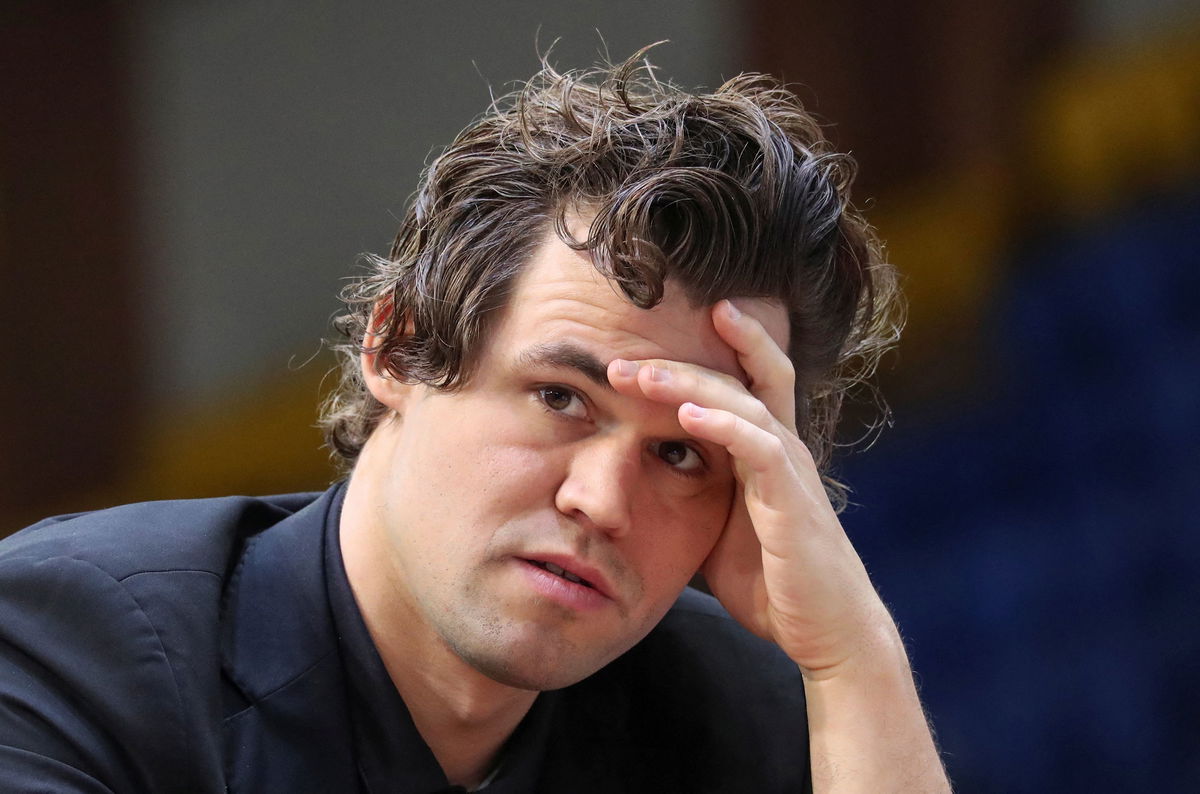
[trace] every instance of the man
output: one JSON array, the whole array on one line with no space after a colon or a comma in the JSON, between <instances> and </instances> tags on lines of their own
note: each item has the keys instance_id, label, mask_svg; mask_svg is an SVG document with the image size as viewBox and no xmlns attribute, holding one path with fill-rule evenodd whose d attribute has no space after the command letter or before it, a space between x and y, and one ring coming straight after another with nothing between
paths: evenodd
<instances>
[{"instance_id":1,"label":"man","mask_svg":"<svg viewBox=\"0 0 1200 794\"><path fill-rule=\"evenodd\" d=\"M437 791L452 786L484 791L930 791L947 789L898 633L835 516L840 487L822 476L842 393L894 339L892 274L847 197L847 169L791 95L762 78L736 78L711 95L692 96L656 82L634 59L612 70L562 76L549 69L465 131L427 170L389 256L349 292L343 383L323 416L330 444L350 467L349 479L325 494L139 505L47 521L9 539L0 558L0 782L4 791ZM699 569L719 602L683 589Z\"/></svg>"}]
</instances>

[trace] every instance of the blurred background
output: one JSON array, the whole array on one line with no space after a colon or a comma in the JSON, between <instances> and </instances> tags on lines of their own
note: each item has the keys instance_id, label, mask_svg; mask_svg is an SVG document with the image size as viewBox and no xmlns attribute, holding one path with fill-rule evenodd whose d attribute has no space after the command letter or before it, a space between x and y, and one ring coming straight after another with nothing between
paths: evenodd
<instances>
[{"instance_id":1,"label":"blurred background","mask_svg":"<svg viewBox=\"0 0 1200 794\"><path fill-rule=\"evenodd\" d=\"M844 522L905 634L954 781L960 792L1200 791L1200 310L1200 6L1181 0L992 0L931 2L732 0L471 3L178 2L5 2L0 10L0 307L9 330L0 361L0 536L40 516L142 499L322 489L334 475L312 423L332 360L324 346L339 289L362 251L384 252L422 165L498 93L535 70L537 50L560 38L552 59L562 68L593 64L604 41L615 59L662 38L652 58L664 74L690 87L712 86L745 69L784 77L861 165L856 197L886 238L911 300L908 334L881 377L896 420L869 452L843 456L838 471L856 489ZM851 411L847 439L859 435L860 412Z\"/></svg>"}]
</instances>

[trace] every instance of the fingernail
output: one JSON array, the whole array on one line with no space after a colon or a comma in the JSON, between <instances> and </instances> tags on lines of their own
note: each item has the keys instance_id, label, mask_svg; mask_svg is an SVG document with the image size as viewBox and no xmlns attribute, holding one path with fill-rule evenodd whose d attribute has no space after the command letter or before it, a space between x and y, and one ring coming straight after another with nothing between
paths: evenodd
<instances>
[{"instance_id":1,"label":"fingernail","mask_svg":"<svg viewBox=\"0 0 1200 794\"><path fill-rule=\"evenodd\" d=\"M733 320L738 320L741 316L741 311L736 307L732 301L727 299L726 302L726 307L729 318Z\"/></svg>"},{"instance_id":2,"label":"fingernail","mask_svg":"<svg viewBox=\"0 0 1200 794\"><path fill-rule=\"evenodd\" d=\"M688 415L695 418L702 418L707 413L706 409L694 404L688 403L686 410Z\"/></svg>"},{"instance_id":3,"label":"fingernail","mask_svg":"<svg viewBox=\"0 0 1200 794\"><path fill-rule=\"evenodd\" d=\"M657 382L664 382L670 380L670 373L667 369L655 366L651 366L650 371L651 380Z\"/></svg>"},{"instance_id":4,"label":"fingernail","mask_svg":"<svg viewBox=\"0 0 1200 794\"><path fill-rule=\"evenodd\" d=\"M640 366L635 362L626 360L616 359L616 368L617 374L623 377L631 377L637 374Z\"/></svg>"}]
</instances>

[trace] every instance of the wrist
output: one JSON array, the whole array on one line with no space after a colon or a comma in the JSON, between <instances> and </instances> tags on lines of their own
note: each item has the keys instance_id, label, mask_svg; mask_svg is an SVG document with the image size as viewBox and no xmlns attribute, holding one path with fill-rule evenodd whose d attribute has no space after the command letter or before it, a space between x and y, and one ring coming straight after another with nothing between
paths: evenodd
<instances>
[{"instance_id":1,"label":"wrist","mask_svg":"<svg viewBox=\"0 0 1200 794\"><path fill-rule=\"evenodd\" d=\"M907 674L909 670L907 654L898 627L880 602L877 609L870 610L868 615L844 627L836 641L830 643L819 653L792 656L807 681L815 682L877 677L888 673Z\"/></svg>"},{"instance_id":2,"label":"wrist","mask_svg":"<svg viewBox=\"0 0 1200 794\"><path fill-rule=\"evenodd\" d=\"M803 672L810 733L810 750L815 791L911 791L946 792L950 790L898 631L892 625L890 631L880 631L836 667ZM896 781L905 781L901 789Z\"/></svg>"}]
</instances>

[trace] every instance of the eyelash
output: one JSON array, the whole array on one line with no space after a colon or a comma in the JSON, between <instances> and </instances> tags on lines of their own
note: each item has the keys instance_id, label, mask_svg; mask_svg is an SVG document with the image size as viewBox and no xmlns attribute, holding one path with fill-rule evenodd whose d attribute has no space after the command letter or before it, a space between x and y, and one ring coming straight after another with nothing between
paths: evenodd
<instances>
[{"instance_id":1,"label":"eyelash","mask_svg":"<svg viewBox=\"0 0 1200 794\"><path fill-rule=\"evenodd\" d=\"M539 403L546 413L560 419L571 419L575 418L568 415L565 409L556 409L551 407L547 398L547 393L553 391L569 396L572 401L576 401L587 410L587 401L577 391L569 387L555 384L536 387L535 392ZM659 459L664 463L677 475L688 478L698 478L707 473L708 465L704 455L693 446L681 441L667 441L660 444L679 444L696 456L699 462L693 469L685 469L670 464L659 455Z\"/></svg>"},{"instance_id":2,"label":"eyelash","mask_svg":"<svg viewBox=\"0 0 1200 794\"><path fill-rule=\"evenodd\" d=\"M694 468L686 469L670 464L659 455L658 456L672 471L681 476L689 478L697 478L706 474L708 469L707 462L699 450L692 446L684 442L676 441L669 441L654 445L659 447L663 444L679 444L684 448L696 456L698 463Z\"/></svg>"},{"instance_id":3,"label":"eyelash","mask_svg":"<svg viewBox=\"0 0 1200 794\"><path fill-rule=\"evenodd\" d=\"M536 387L536 392L539 402L545 411L550 414L560 418L566 416L571 419L566 413L566 409L555 409L550 405L545 393L552 391L561 392L570 397L572 401L577 401L586 410L588 406L582 395L568 387L555 384Z\"/></svg>"}]
</instances>

